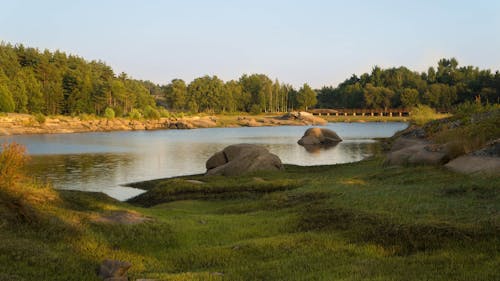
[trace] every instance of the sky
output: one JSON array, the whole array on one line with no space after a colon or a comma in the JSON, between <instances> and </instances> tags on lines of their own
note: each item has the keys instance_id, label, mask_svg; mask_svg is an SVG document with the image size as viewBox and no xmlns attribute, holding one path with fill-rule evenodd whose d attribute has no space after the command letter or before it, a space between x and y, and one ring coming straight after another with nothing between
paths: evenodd
<instances>
[{"instance_id":1,"label":"sky","mask_svg":"<svg viewBox=\"0 0 500 281\"><path fill-rule=\"evenodd\" d=\"M373 66L390 67L404 66L417 71L424 71L437 64L438 59L455 57L461 65L472 65L493 70L500 70L500 0L416 0L412 1L380 0L323 0L273 0L212 0L208 1L196 0L47 0L41 1L13 0L0 0L0 41L44 49L64 51L91 60L101 60L112 67L116 73L125 72L134 78L166 84L176 77L189 82L202 75L215 75L224 80L238 79L242 74L261 73L298 87L306 83L317 89L323 86L334 86L353 75L371 71Z\"/></svg>"}]
</instances>

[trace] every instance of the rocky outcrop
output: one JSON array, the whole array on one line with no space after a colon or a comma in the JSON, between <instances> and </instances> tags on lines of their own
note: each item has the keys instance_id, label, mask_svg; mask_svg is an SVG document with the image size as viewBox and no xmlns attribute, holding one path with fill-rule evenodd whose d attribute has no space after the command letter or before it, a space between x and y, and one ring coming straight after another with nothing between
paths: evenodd
<instances>
[{"instance_id":1,"label":"rocky outcrop","mask_svg":"<svg viewBox=\"0 0 500 281\"><path fill-rule=\"evenodd\" d=\"M236 176L251 172L267 170L272 171L283 170L283 166L281 161L278 156L269 152L265 147L251 144L237 144L235 145L231 145L216 153L206 161L206 166L207 170L206 175L213 175Z\"/></svg>"},{"instance_id":2,"label":"rocky outcrop","mask_svg":"<svg viewBox=\"0 0 500 281\"><path fill-rule=\"evenodd\" d=\"M305 125L324 125L328 123L327 121L319 117L317 117L307 112L302 111L300 112L290 112L284 115L283 115L281 119L286 120L300 121L301 122Z\"/></svg>"},{"instance_id":3,"label":"rocky outcrop","mask_svg":"<svg viewBox=\"0 0 500 281\"><path fill-rule=\"evenodd\" d=\"M168 118L132 120L124 118L105 119L93 116L91 117L87 116L75 117L68 116L46 117L39 120L34 116L26 114L9 113L0 117L0 136L5 135L34 134L69 133L97 132L118 131L149 130L172 129L187 129L221 127L238 127L245 126L249 127L272 126L300 125L315 124L323 124L327 122L323 119L312 116L312 121L306 121L308 113L301 113L303 117L298 119L294 117L290 119L283 119L282 117L270 116L264 116L254 117L246 116L240 117L234 116L225 116L224 121L220 122L213 116L197 116L178 118L172 117Z\"/></svg>"},{"instance_id":4,"label":"rocky outcrop","mask_svg":"<svg viewBox=\"0 0 500 281\"><path fill-rule=\"evenodd\" d=\"M400 149L394 149L387 154L385 164L390 165L440 165L446 163L450 158L449 154L445 146L437 145L424 140L402 138L397 140L395 143L395 147Z\"/></svg>"},{"instance_id":5,"label":"rocky outcrop","mask_svg":"<svg viewBox=\"0 0 500 281\"><path fill-rule=\"evenodd\" d=\"M303 136L298 142L298 144L306 146L307 145L328 145L335 144L343 140L333 131L329 129L323 128L314 127L306 130Z\"/></svg>"},{"instance_id":6,"label":"rocky outcrop","mask_svg":"<svg viewBox=\"0 0 500 281\"><path fill-rule=\"evenodd\" d=\"M471 174L500 174L500 138L492 141L479 150L463 155L456 153L455 145L454 141L442 144L433 143L427 132L432 131L436 132L445 129L454 129L461 125L460 120L437 120L427 124L422 128L413 126L395 135L391 148L386 157L385 164L390 165L443 165L447 168L456 172Z\"/></svg>"},{"instance_id":7,"label":"rocky outcrop","mask_svg":"<svg viewBox=\"0 0 500 281\"><path fill-rule=\"evenodd\" d=\"M500 139L497 139L487 144L484 148L483 148L474 152L456 158L444 165L451 170L462 173L471 174L485 174L500 175Z\"/></svg>"},{"instance_id":8,"label":"rocky outcrop","mask_svg":"<svg viewBox=\"0 0 500 281\"><path fill-rule=\"evenodd\" d=\"M427 140L425 130L419 127L413 126L397 134L395 139L392 144L390 151L387 153L385 163L387 165L443 165L451 159L451 155L446 145L435 144Z\"/></svg>"},{"instance_id":9,"label":"rocky outcrop","mask_svg":"<svg viewBox=\"0 0 500 281\"><path fill-rule=\"evenodd\" d=\"M127 273L128 269L132 266L130 263L116 260L111 260L107 259L102 262L99 268L98 276L105 281L128 281Z\"/></svg>"}]
</instances>

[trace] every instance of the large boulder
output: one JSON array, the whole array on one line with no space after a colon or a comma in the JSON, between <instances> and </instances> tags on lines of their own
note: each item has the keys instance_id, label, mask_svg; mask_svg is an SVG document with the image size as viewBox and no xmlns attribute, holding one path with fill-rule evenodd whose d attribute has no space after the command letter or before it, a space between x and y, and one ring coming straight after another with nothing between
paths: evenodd
<instances>
[{"instance_id":1,"label":"large boulder","mask_svg":"<svg viewBox=\"0 0 500 281\"><path fill-rule=\"evenodd\" d=\"M250 172L266 170L283 170L283 166L279 157L271 153L264 147L251 144L237 144L235 145L231 145L216 153L206 161L206 165L207 171L206 175L213 175L236 176Z\"/></svg>"},{"instance_id":2,"label":"large boulder","mask_svg":"<svg viewBox=\"0 0 500 281\"><path fill-rule=\"evenodd\" d=\"M500 139L496 139L485 146L481 149L454 159L446 164L445 167L457 172L469 174L485 174L500 175Z\"/></svg>"},{"instance_id":3,"label":"large boulder","mask_svg":"<svg viewBox=\"0 0 500 281\"><path fill-rule=\"evenodd\" d=\"M442 145L433 143L423 138L415 137L411 136L411 137L402 136L393 141L391 150L386 154L385 165L442 165L449 161L452 157L451 153L447 145Z\"/></svg>"},{"instance_id":4,"label":"large boulder","mask_svg":"<svg viewBox=\"0 0 500 281\"><path fill-rule=\"evenodd\" d=\"M445 167L456 172L468 174L483 174L500 175L500 157L477 156L473 155L464 155L454 159L446 164Z\"/></svg>"},{"instance_id":5,"label":"large boulder","mask_svg":"<svg viewBox=\"0 0 500 281\"><path fill-rule=\"evenodd\" d=\"M306 146L307 145L322 145L335 144L343 140L333 131L329 129L323 128L314 127L306 130L303 136L298 142L298 144Z\"/></svg>"}]
</instances>

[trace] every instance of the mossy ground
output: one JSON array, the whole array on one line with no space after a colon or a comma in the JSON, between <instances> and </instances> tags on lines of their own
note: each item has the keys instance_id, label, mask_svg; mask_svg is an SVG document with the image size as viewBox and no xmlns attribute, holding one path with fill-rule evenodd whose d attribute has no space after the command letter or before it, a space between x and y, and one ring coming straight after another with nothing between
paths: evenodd
<instances>
[{"instance_id":1,"label":"mossy ground","mask_svg":"<svg viewBox=\"0 0 500 281\"><path fill-rule=\"evenodd\" d=\"M104 258L125 260L134 264L129 272L130 280L138 278L155 278L161 280L500 280L500 177L464 176L436 167L383 167L381 159L375 158L363 162L341 165L309 167L287 166L285 172L259 173L237 178L192 176L149 182L142 185L150 191L128 203L118 202L101 194L70 191L41 190L49 195L43 204L31 201L38 215L32 222L0 215L0 280L98 280L95 270ZM135 211L151 219L140 224L114 224L97 222L92 218L118 210ZM207 182L202 184L185 179Z\"/></svg>"}]
</instances>

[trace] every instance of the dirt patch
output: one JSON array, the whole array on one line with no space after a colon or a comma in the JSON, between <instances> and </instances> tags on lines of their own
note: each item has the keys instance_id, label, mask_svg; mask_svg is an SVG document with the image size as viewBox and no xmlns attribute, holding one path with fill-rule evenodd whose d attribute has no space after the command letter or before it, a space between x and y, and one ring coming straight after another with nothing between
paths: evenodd
<instances>
[{"instance_id":1,"label":"dirt patch","mask_svg":"<svg viewBox=\"0 0 500 281\"><path fill-rule=\"evenodd\" d=\"M101 223L118 224L128 224L126 225L135 224L139 224L151 220L151 218L145 217L141 214L136 212L130 211L112 211L105 214L101 214L94 217L92 219L93 222Z\"/></svg>"}]
</instances>

